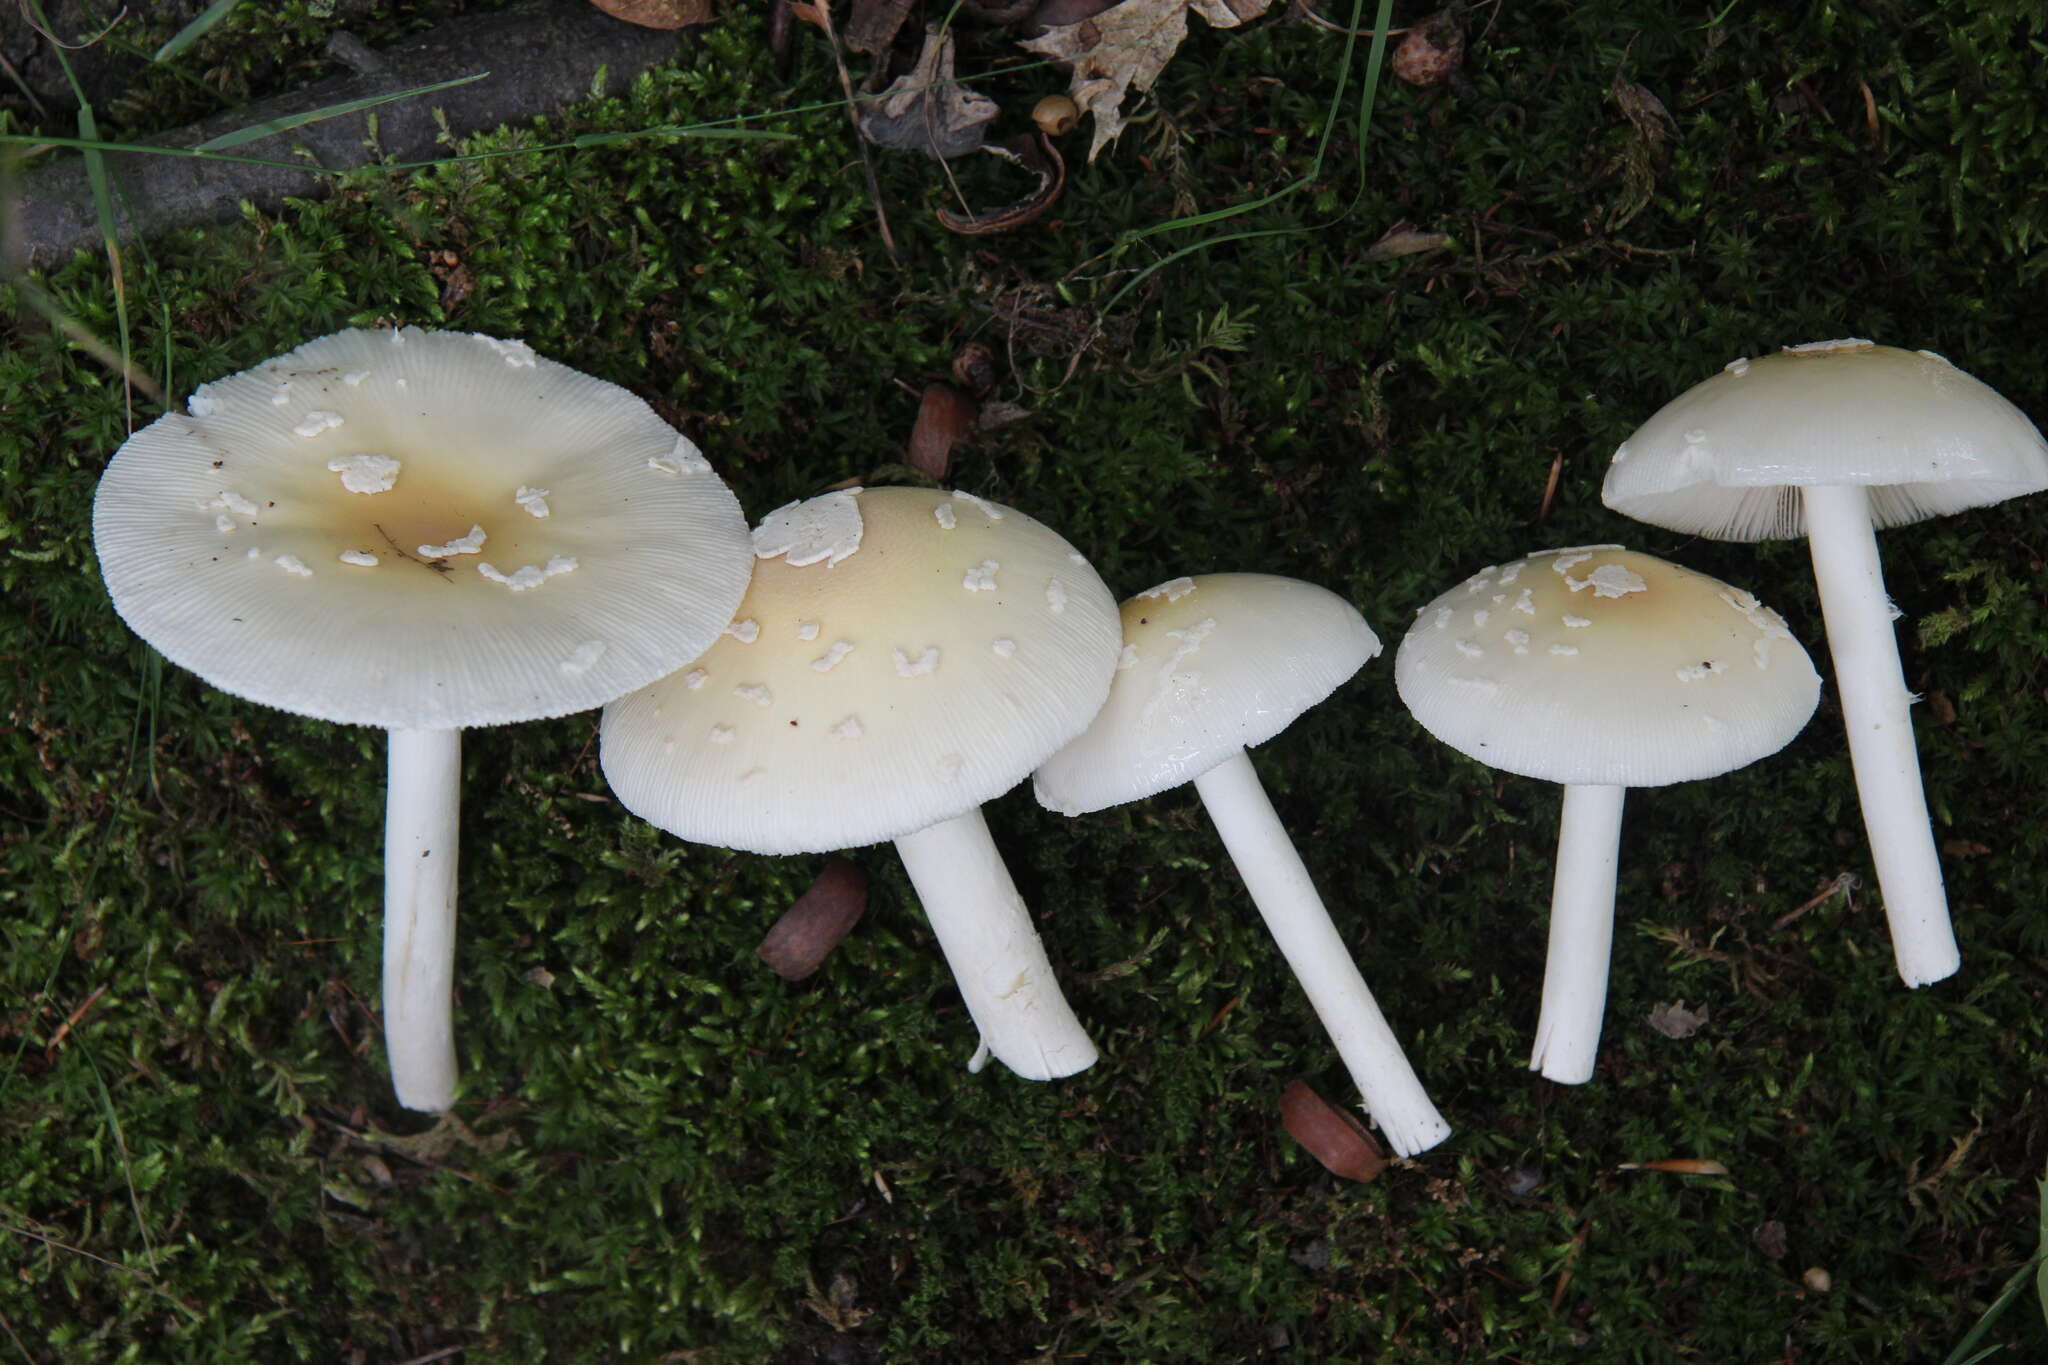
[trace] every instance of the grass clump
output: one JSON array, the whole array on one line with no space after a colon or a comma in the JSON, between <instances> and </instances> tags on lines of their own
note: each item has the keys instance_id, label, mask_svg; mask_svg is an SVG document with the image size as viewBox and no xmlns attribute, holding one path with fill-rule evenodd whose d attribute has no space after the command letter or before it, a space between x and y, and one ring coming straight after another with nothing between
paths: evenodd
<instances>
[{"instance_id":1,"label":"grass clump","mask_svg":"<svg viewBox=\"0 0 2048 1365\"><path fill-rule=\"evenodd\" d=\"M459 1346L462 1360L1241 1360L1941 1360L2034 1254L2042 1161L2044 698L2039 499L1886 534L1929 786L1966 965L1956 980L1908 995L1861 889L1778 921L1845 873L1871 882L1834 704L1782 755L1725 779L1631 795L1610 1013L1599 1080L1566 1092L1524 1072L1557 812L1555 788L1498 777L1429 742L1400 709L1384 659L1254 757L1455 1137L1369 1186L1338 1188L1277 1127L1276 1096L1297 1075L1343 1097L1343 1073L1185 793L1069 823L1013 792L987 813L1105 1060L1052 1087L961 1069L973 1039L894 859L863 852L874 907L816 980L790 987L758 968L752 946L814 868L681 845L623 817L595 771L592 716L470 734L465 755L460 1125L434 1131L390 1101L375 1022L382 750L377 737L245 705L158 661L110 612L90 550L90 492L127 425L119 380L60 336L23 321L0 350L0 713L0 1354L43 1360L408 1360ZM502 334L638 392L697 439L754 514L897 460L920 386L970 337L1003 356L1002 396L1033 415L978 438L954 477L1060 528L1123 594L1185 572L1293 573L1347 594L1390 642L1419 604L1474 568L1545 546L1620 540L1752 588L1817 649L1819 616L1802 550L1693 543L1607 514L1596 494L1606 455L1645 415L1732 356L1850 332L1942 352L2041 416L2048 336L2029 299L2047 154L2024 120L2033 11L1987 3L1929 12L1779 5L1702 20L1639 4L1475 14L1471 98L1385 86L1361 158L1324 32L1270 22L1190 40L1153 95L1157 121L1073 176L1054 216L1008 239L948 240L927 214L950 192L926 162L877 162L906 264L883 254L842 115L829 107L775 121L791 141L640 140L351 178L332 198L157 242L126 259L133 361L172 396L338 327L398 321ZM736 15L626 94L467 145L488 152L830 99L837 80L810 46L780 84L752 20ZM1290 184L1334 119L1324 181L1247 221L1297 232L1218 244L1105 301L1184 238L1167 233L1100 260L1130 230ZM95 335L118 332L106 262L80 257L38 285ZM2039 1316L2022 1301L1973 1344L2024 1360L2044 1349ZM1614 102L1617 78L1653 92L1673 122L1654 148ZM1450 237L1445 250L1384 261L1367 249L1401 219ZM1056 74L983 81L1018 119ZM1680 998L1710 1022L1680 1041L1642 1021ZM1616 1169L1663 1157L1718 1160L1726 1178Z\"/></svg>"}]
</instances>

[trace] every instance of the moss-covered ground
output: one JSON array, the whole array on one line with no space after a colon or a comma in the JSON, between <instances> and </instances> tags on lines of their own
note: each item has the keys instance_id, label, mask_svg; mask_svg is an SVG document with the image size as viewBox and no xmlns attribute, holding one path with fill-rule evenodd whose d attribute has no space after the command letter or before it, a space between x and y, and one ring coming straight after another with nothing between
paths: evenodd
<instances>
[{"instance_id":1,"label":"moss-covered ground","mask_svg":"<svg viewBox=\"0 0 2048 1365\"><path fill-rule=\"evenodd\" d=\"M1629 798L1609 1022L1594 1083L1564 1089L1527 1072L1559 790L1491 773L1428 739L1399 704L1384 657L1256 759L1454 1137L1364 1186L1334 1181L1279 1128L1277 1095L1295 1077L1348 1099L1344 1070L1273 951L1190 793L1067 822L1015 791L987 813L1104 1060L1055 1085L964 1070L972 1032L890 850L854 853L875 881L869 915L814 981L782 984L752 948L818 864L694 848L633 821L605 795L590 716L469 734L465 755L459 1126L431 1127L391 1100L377 1030L382 737L248 705L162 663L110 610L88 534L93 483L128 422L121 383L102 364L22 312L0 362L0 1360L50 1361L768 1360L1941 1361L2035 1252L2043 1128L2048 876L2048 501L2036 498L1885 534L1883 547L1965 964L1957 978L1910 994L1894 976L1832 693L1789 750L1730 777ZM1347 593L1391 644L1420 604L1475 568L1544 546L1619 540L1748 586L1785 615L1828 672L1804 548L1696 542L1619 518L1597 496L1608 453L1641 419L1734 356L1845 334L1936 350L2048 417L2041 11L2032 3L1749 3L1716 10L1629 1L1475 9L1469 97L1386 85L1361 150L1334 33L1274 22L1194 35L1136 124L1038 224L1006 237L951 238L932 219L951 194L933 162L891 153L877 167L904 264L887 258L844 114L830 107L772 121L789 141L647 140L354 179L337 196L131 250L124 265L135 363L173 396L336 328L395 320L502 334L633 389L698 440L751 512L893 466L925 383L970 339L1003 358L997 397L1030 410L964 451L953 478L1060 528L1123 594L1181 573L1256 568ZM814 35L779 76L754 16L735 14L626 96L480 141L474 150L827 102L838 84ZM1330 120L1339 123L1313 183L1236 225L1291 231L1219 244L1116 292L1202 228L1111 249L1126 231L1246 199L1303 177ZM293 5L207 40L190 70L230 70L254 23L306 68L320 9ZM93 334L119 335L106 259L80 256L40 284ZM211 109L161 72L109 127L128 133ZM1975 1347L2048 1360L2032 1285ZM1043 67L981 80L1013 130L1060 75ZM1440 251L1376 260L1367 249L1399 221L1449 235ZM1618 80L1653 92L1672 118L1661 141L1626 118ZM1709 1017L1683 1041L1645 1022L1675 1000ZM959 172L983 204L1019 192L993 165ZM1679 1157L1722 1163L1725 1177L1619 1168ZM1777 924L1845 873L1863 886ZM986 70L998 47L970 40L962 70Z\"/></svg>"}]
</instances>

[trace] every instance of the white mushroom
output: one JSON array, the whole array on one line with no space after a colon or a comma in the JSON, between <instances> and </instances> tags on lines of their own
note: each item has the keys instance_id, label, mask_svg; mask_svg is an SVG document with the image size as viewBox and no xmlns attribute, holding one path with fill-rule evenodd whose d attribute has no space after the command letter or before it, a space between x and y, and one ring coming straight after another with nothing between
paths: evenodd
<instances>
[{"instance_id":1,"label":"white mushroom","mask_svg":"<svg viewBox=\"0 0 2048 1365\"><path fill-rule=\"evenodd\" d=\"M737 500L709 473L666 475L649 467L679 450L677 433L629 392L492 338L408 330L339 332L195 392L187 414L169 414L136 434L111 459L94 499L94 542L114 606L133 629L171 660L225 691L305 716L390 730L383 1021L397 1096L408 1107L439 1111L453 1101L452 982L461 728L551 717L601 705L684 664L730 621L753 562ZM501 562L520 567L493 580L476 557L486 540ZM520 490L547 489L550 516L537 517Z\"/></svg>"},{"instance_id":2,"label":"white mushroom","mask_svg":"<svg viewBox=\"0 0 2048 1365\"><path fill-rule=\"evenodd\" d=\"M2048 489L2048 444L2019 409L1939 356L1849 339L1790 347L1773 356L1735 362L1662 408L1618 449L1602 490L1606 505L1642 521L1711 538L1740 541L1808 537L1864 818L1901 977L1915 987L1951 976L1961 965L1922 785L1909 708L1912 700L1901 669L1874 531Z\"/></svg>"},{"instance_id":3,"label":"white mushroom","mask_svg":"<svg viewBox=\"0 0 2048 1365\"><path fill-rule=\"evenodd\" d=\"M1040 804L1072 817L1147 797L1192 781L1273 937L1344 1060L1370 1111L1398 1155L1411 1155L1440 1143L1452 1131L1422 1089L1259 781L1246 750L1274 737L1379 653L1381 643L1351 604L1315 585L1269 575L1225 574L1174 580L1127 600L1120 609L1126 647L1108 701L1088 730L1037 769L1034 786Z\"/></svg>"},{"instance_id":4,"label":"white mushroom","mask_svg":"<svg viewBox=\"0 0 2048 1365\"><path fill-rule=\"evenodd\" d=\"M1087 1068L1098 1055L1061 994L1035 927L990 839L979 809L1085 727L1105 698L1119 645L1114 600L1056 533L1018 512L961 496L904 488L834 492L772 512L754 534L759 565L738 615L759 629L720 639L688 668L605 708L600 761L618 799L635 814L686 839L760 853L824 852L893 839L988 1051L1021 1076L1048 1080ZM1051 610L1041 588L1056 577L1067 589L1062 611ZM978 586L986 566L998 584Z\"/></svg>"},{"instance_id":5,"label":"white mushroom","mask_svg":"<svg viewBox=\"0 0 2048 1365\"><path fill-rule=\"evenodd\" d=\"M1531 1066L1553 1080L1581 1084L1593 1075L1607 986L1623 797L1627 787L1658 786L1724 774L1780 750L1802 729L1818 702L1818 676L1783 621L1748 593L1701 574L1613 545L1542 552L1476 575L1423 608L1396 655L1396 680L1401 697L1425 729L1448 745L1496 769L1565 784L1542 1002ZM1516 616L1528 645L1517 649L1502 628L1474 626L1472 602L1504 582L1528 587L1532 612Z\"/></svg>"}]
</instances>

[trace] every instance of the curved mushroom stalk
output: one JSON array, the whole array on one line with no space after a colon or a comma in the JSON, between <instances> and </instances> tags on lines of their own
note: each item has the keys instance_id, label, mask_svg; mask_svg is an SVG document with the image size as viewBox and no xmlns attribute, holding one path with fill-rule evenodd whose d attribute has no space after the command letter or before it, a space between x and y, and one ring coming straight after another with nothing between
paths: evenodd
<instances>
[{"instance_id":1,"label":"curved mushroom stalk","mask_svg":"<svg viewBox=\"0 0 2048 1365\"><path fill-rule=\"evenodd\" d=\"M1530 1066L1553 1081L1581 1085L1593 1077L1608 985L1612 945L1619 844L1625 786L1567 784L1564 793L1541 1006Z\"/></svg>"},{"instance_id":2,"label":"curved mushroom stalk","mask_svg":"<svg viewBox=\"0 0 2048 1365\"><path fill-rule=\"evenodd\" d=\"M1061 992L1035 926L993 842L978 808L894 841L982 1039L983 1049L1023 1078L1049 1081L1085 1070L1099 1056Z\"/></svg>"},{"instance_id":3,"label":"curved mushroom stalk","mask_svg":"<svg viewBox=\"0 0 2048 1365\"><path fill-rule=\"evenodd\" d=\"M418 1111L443 1111L453 1103L457 1072L452 1036L452 983L455 940L461 759L460 729L422 731L390 730L385 846L385 903L383 957L383 1024L393 1085L400 1103Z\"/></svg>"},{"instance_id":4,"label":"curved mushroom stalk","mask_svg":"<svg viewBox=\"0 0 2048 1365\"><path fill-rule=\"evenodd\" d=\"M1452 1130L1429 1099L1371 993L1261 785L1247 753L1240 751L1194 779L1194 784L1273 937L1343 1059L1371 1115L1398 1154L1408 1156L1439 1144Z\"/></svg>"},{"instance_id":5,"label":"curved mushroom stalk","mask_svg":"<svg viewBox=\"0 0 2048 1365\"><path fill-rule=\"evenodd\" d=\"M1924 794L1909 706L1912 698L1905 684L1893 627L1894 613L1885 591L1866 490L1859 485L1804 488L1809 542L1864 821L1892 937L1898 972L1908 986L1923 986L1955 974L1961 965Z\"/></svg>"}]
</instances>

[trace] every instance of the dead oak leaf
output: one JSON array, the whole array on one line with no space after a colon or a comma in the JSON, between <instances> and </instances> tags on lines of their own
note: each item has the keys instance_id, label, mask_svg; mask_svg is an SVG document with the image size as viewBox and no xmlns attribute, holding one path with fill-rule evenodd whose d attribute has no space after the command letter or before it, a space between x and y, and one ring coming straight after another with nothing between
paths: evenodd
<instances>
[{"instance_id":1,"label":"dead oak leaf","mask_svg":"<svg viewBox=\"0 0 2048 1365\"><path fill-rule=\"evenodd\" d=\"M1063 61L1071 69L1070 97L1095 120L1089 160L1118 135L1123 125L1122 107L1129 91L1148 92L1188 34L1188 13L1197 13L1212 27L1231 28L1264 14L1271 0L1126 0L1075 24L1049 28L1041 37L1020 41L1021 48Z\"/></svg>"},{"instance_id":2,"label":"dead oak leaf","mask_svg":"<svg viewBox=\"0 0 2048 1365\"><path fill-rule=\"evenodd\" d=\"M1647 1021L1651 1027L1668 1038L1681 1040L1693 1037L1708 1021L1709 1008L1704 1005L1696 1012L1686 1008L1681 1000L1676 1002L1660 1002L1648 1014Z\"/></svg>"},{"instance_id":3,"label":"dead oak leaf","mask_svg":"<svg viewBox=\"0 0 2048 1365\"><path fill-rule=\"evenodd\" d=\"M994 102L954 81L954 38L929 28L915 66L862 108L860 130L871 141L881 146L922 152L943 159L963 155L983 146L985 126L1000 112Z\"/></svg>"}]
</instances>

